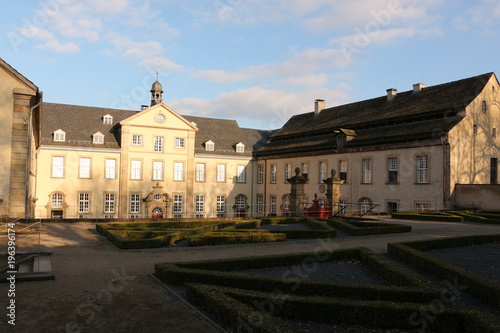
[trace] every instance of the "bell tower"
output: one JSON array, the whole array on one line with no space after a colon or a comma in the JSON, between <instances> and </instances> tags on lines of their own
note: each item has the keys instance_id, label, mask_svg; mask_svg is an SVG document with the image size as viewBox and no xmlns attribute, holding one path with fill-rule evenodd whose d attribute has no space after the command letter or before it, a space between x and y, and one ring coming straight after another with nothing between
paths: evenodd
<instances>
[{"instance_id":1,"label":"bell tower","mask_svg":"<svg viewBox=\"0 0 500 333\"><path fill-rule=\"evenodd\" d=\"M154 82L150 91L151 93L151 106L153 106L162 102L163 98L162 96L163 92L161 83L158 80L158 72L156 72L157 77L155 82Z\"/></svg>"}]
</instances>

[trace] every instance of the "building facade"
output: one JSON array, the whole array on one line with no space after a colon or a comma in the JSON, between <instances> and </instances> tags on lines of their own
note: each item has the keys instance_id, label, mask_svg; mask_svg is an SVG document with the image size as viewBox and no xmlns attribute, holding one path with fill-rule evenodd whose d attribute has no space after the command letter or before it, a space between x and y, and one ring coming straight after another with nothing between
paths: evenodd
<instances>
[{"instance_id":1,"label":"building facade","mask_svg":"<svg viewBox=\"0 0 500 333\"><path fill-rule=\"evenodd\" d=\"M498 191L498 159L500 151L495 132L500 125L499 84L494 72L431 87L416 83L411 90L399 93L390 88L383 97L327 108L322 100L315 101L314 111L294 116L279 130L271 131L240 128L236 121L232 120L180 115L163 102L163 89L158 79L151 87L151 106L143 106L140 111L132 111L41 102L42 94L35 85L0 59L0 100L2 147L0 154L5 162L0 169L0 215L6 217L34 216L44 218L182 218L286 216L290 214L290 185L287 180L295 175L296 167L307 180L305 206L316 196L322 205L338 205L342 213L436 210L454 208L456 184L492 185L493 191ZM340 202L327 203L325 179L332 177L331 169L342 181ZM480 198L467 204L480 206Z\"/></svg>"}]
</instances>

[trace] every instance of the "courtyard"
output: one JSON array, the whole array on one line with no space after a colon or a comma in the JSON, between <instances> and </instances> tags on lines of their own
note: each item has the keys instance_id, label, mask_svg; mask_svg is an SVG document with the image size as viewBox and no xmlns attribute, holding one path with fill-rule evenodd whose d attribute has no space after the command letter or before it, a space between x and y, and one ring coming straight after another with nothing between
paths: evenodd
<instances>
[{"instance_id":1,"label":"courtyard","mask_svg":"<svg viewBox=\"0 0 500 333\"><path fill-rule=\"evenodd\" d=\"M3 315L0 321L0 331L5 332L221 332L220 328L209 319L186 304L151 276L156 263L170 263L216 259L240 258L254 256L277 255L325 250L332 250L365 247L379 254L387 254L387 243L441 238L447 236L477 235L500 233L500 226L483 224L386 219L380 222L398 223L412 226L412 232L408 233L298 241L283 243L253 244L188 248L170 248L138 250L120 250L95 231L94 223L49 223L47 232L41 235L42 249L52 251L52 268L56 277L55 281L19 282L16 286L16 326L7 325L7 318ZM18 251L25 251L36 248L39 239L25 239L18 242ZM0 284L0 295L7 295L8 284ZM5 309L6 298L2 296L1 307Z\"/></svg>"}]
</instances>

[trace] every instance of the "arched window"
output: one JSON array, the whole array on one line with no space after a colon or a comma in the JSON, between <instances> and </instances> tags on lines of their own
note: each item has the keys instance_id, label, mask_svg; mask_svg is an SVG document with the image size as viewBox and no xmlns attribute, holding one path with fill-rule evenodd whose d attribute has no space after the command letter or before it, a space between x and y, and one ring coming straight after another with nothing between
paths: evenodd
<instances>
[{"instance_id":1,"label":"arched window","mask_svg":"<svg viewBox=\"0 0 500 333\"><path fill-rule=\"evenodd\" d=\"M361 198L359 202L360 206L360 212L364 214L368 212L370 210L372 203L370 199L366 198Z\"/></svg>"}]
</instances>

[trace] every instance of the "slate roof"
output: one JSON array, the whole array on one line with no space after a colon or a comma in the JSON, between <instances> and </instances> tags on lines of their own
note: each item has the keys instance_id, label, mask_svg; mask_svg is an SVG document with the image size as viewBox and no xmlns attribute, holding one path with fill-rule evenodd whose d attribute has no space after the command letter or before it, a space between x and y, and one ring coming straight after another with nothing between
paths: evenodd
<instances>
[{"instance_id":1,"label":"slate roof","mask_svg":"<svg viewBox=\"0 0 500 333\"><path fill-rule=\"evenodd\" d=\"M114 109L95 107L50 103L43 102L42 107L41 127L42 145L72 146L105 148L119 148L118 134L115 127L117 123L135 114L136 111ZM66 132L66 142L53 142L53 132L60 129ZM92 144L93 140L92 135L97 132L101 132L105 135L104 144ZM113 123L110 125L103 123L102 117L108 114L113 116Z\"/></svg>"},{"instance_id":2,"label":"slate roof","mask_svg":"<svg viewBox=\"0 0 500 333\"><path fill-rule=\"evenodd\" d=\"M433 139L439 139L440 135L447 132L463 118L458 114L477 97L494 73L488 73L482 75L434 86L426 87L416 94L412 90L398 93L392 101L387 101L387 96L380 97L325 109L318 114L311 112L294 116L279 130L271 136L269 143L256 152L257 156L267 156L284 152L292 153L319 150L328 150L337 149L337 136L339 131L350 135L346 130L355 131L356 137L346 143L345 147L356 147L384 143L391 143Z\"/></svg>"},{"instance_id":3,"label":"slate roof","mask_svg":"<svg viewBox=\"0 0 500 333\"><path fill-rule=\"evenodd\" d=\"M196 134L195 143L195 153L226 155L252 155L252 143L247 138L235 120L219 119L194 116L183 116L187 121L194 122L199 129ZM210 140L214 142L215 150L213 151L205 151L205 142ZM235 146L240 142L245 145L245 153L236 153Z\"/></svg>"}]
</instances>

